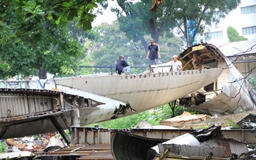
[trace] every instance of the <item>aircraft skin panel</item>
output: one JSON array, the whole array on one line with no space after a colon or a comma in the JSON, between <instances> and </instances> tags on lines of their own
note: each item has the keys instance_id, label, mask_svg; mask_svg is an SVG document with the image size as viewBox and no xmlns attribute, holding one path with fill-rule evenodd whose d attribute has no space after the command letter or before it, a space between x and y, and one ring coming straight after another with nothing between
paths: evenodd
<instances>
[{"instance_id":1,"label":"aircraft skin panel","mask_svg":"<svg viewBox=\"0 0 256 160\"><path fill-rule=\"evenodd\" d=\"M60 112L62 113L51 114L47 114L39 116L32 116L28 118L17 119L13 118L15 120L10 120L7 122L0 121L0 138L3 139L15 137L21 137L30 135L39 134L58 131L47 117L48 116L53 116L58 121L60 125L63 129L67 129L70 127L71 121L70 113L68 112ZM63 118L64 116L67 121L63 121L62 116Z\"/></svg>"},{"instance_id":2,"label":"aircraft skin panel","mask_svg":"<svg viewBox=\"0 0 256 160\"><path fill-rule=\"evenodd\" d=\"M233 98L231 98L224 93L220 93L217 97L207 102L204 102L204 103L197 106L193 106L193 109L200 110L204 112L208 112L208 111L213 114L213 113L217 112L216 113L226 114L231 113L236 113L241 112L240 109L240 108L237 103L238 103L237 99ZM238 96L240 96L239 94Z\"/></svg>"},{"instance_id":3,"label":"aircraft skin panel","mask_svg":"<svg viewBox=\"0 0 256 160\"><path fill-rule=\"evenodd\" d=\"M51 97L47 96L28 95L26 94L18 93L20 94L8 92L0 92L0 111L1 115L0 118L5 117L12 117L21 115L32 114L36 114L40 112L52 110L55 110L56 100Z\"/></svg>"},{"instance_id":4,"label":"aircraft skin panel","mask_svg":"<svg viewBox=\"0 0 256 160\"><path fill-rule=\"evenodd\" d=\"M255 97L255 92L249 83L241 74L228 58L224 56L222 52L212 44L200 44L197 46L193 46L189 48L180 54L180 58L183 64L185 64L184 70L189 70L195 67L199 69L206 67L211 64L216 63L218 67L223 68L223 72L214 83L213 87L208 91L217 93L221 89L221 93L216 94L216 96L207 98L207 90L199 96L204 95L207 99L207 100L195 103L193 102L193 98L197 98L198 94L190 100L186 101L185 105L194 109L202 111L211 114L232 114L256 109L256 105L254 102L253 97ZM213 65L209 68L214 67Z\"/></svg>"},{"instance_id":5,"label":"aircraft skin panel","mask_svg":"<svg viewBox=\"0 0 256 160\"><path fill-rule=\"evenodd\" d=\"M206 69L201 71L197 70L189 71L185 71L173 73L160 73L140 75L136 75L136 77L129 75L121 75L107 76L89 77L81 77L77 79L64 79L55 79L57 86L59 85L68 86L69 84L74 84L68 87L79 89L83 89L87 92L107 97L130 104L133 109L140 111L144 111L172 101L184 96L210 83L214 80L218 78L222 71L222 69L218 68L212 69ZM136 86L137 89L132 90L126 86ZM104 84L104 87L100 87L95 84ZM190 77L185 79L186 75ZM70 83L70 80L74 82ZM164 83L165 81L170 83ZM120 86L112 87L116 85ZM114 90L115 87L118 90ZM137 86L134 84L138 84Z\"/></svg>"},{"instance_id":6,"label":"aircraft skin panel","mask_svg":"<svg viewBox=\"0 0 256 160\"><path fill-rule=\"evenodd\" d=\"M166 73L146 75L124 76L115 76L113 77L115 84L121 85L115 88L119 89L114 92L112 87L112 92L110 93L100 90L96 94L97 85L95 88L91 87L92 91L83 91L79 89L73 88L78 84L87 84L91 82L94 83L87 86L93 86L93 84L102 84L104 80L104 84L108 85L108 81L111 85L113 83L106 80L104 76L97 77L96 80L91 77L88 79L87 77L83 79L79 76L78 81L74 81L74 78L68 78L66 79L68 83L64 83L60 84L58 79L54 81L57 85L58 90L69 94L78 95L82 97L96 100L106 105L97 106L98 109L94 111L83 108L79 109L79 117L78 117L80 125L84 125L97 122L119 117L126 116L134 113L128 108L122 110L117 112L115 111L120 109L121 102L125 103L121 105L129 104L133 110L137 113L150 109L169 102L174 100L181 96L188 94L190 92L202 87L201 85L205 85L211 83L212 79L216 79L222 71L222 69L208 69L210 70L194 71L189 71L177 73ZM187 73L190 78L191 75L193 81L182 81L178 78L183 78ZM128 86L134 84L142 84L136 86L137 90L132 92ZM129 81L128 77L129 78L133 78L135 81ZM205 81L203 77L208 78L212 78ZM159 88L153 88L155 84ZM106 87L105 90L109 90L110 87ZM159 83L152 83L153 79L154 81ZM73 84L73 86L68 86L69 84ZM105 93L107 95L98 95ZM179 83L175 83L175 81L179 81ZM95 94L91 94L94 90ZM188 84L181 84L182 82ZM167 83L162 83L165 81ZM136 76L138 77L136 80Z\"/></svg>"},{"instance_id":7,"label":"aircraft skin panel","mask_svg":"<svg viewBox=\"0 0 256 160\"><path fill-rule=\"evenodd\" d=\"M212 104L211 109L219 108L218 113L224 114L228 114L237 113L250 110L256 109L255 105L253 103L248 95L248 88L246 88L246 85L241 85L242 81L240 83L238 82L232 83L228 85L230 95L226 95L225 93L218 94L216 98L204 103L210 103ZM205 108L205 104L203 104L198 106L192 107L195 108L201 108L201 109ZM217 103L216 101L222 102L222 104ZM247 82L242 82L245 83ZM229 107L224 107L227 106Z\"/></svg>"},{"instance_id":8,"label":"aircraft skin panel","mask_svg":"<svg viewBox=\"0 0 256 160\"><path fill-rule=\"evenodd\" d=\"M30 134L34 134L40 131L39 125L34 125L35 117L30 117L34 112L41 114L47 113L47 116L54 116L63 128L73 126L84 125L107 120L121 117L148 110L178 99L183 103L185 107L197 109L212 114L229 114L256 109L254 102L252 97L256 97L255 92L249 84L223 54L214 46L210 44L198 44L200 45L190 47L178 56L183 63L183 71L177 72L168 72L168 67L164 67L167 72L157 72L150 74L110 75L102 75L98 74L94 75L64 78L29 81L0 81L0 103L1 107L0 136L7 137L6 132L6 128L12 126L18 128L28 129L32 126L35 130L31 130ZM8 110L11 106L15 116L25 117L27 119L11 119L10 123L6 124L5 122L8 118ZM7 89L13 89L12 93L18 89L25 92L31 91L24 96L17 91L6 100ZM63 112L67 112L64 118L54 113L57 109ZM217 95L207 98L207 92L215 93ZM34 99L26 98L30 94L34 95ZM45 129L49 120L41 120L45 124ZM161 67L167 64L161 64L157 69L161 71ZM51 92L57 90L57 97ZM12 136L20 134L13 132ZM51 98L46 97L51 94ZM21 100L22 95L24 101ZM184 97L185 101L181 101ZM41 117L37 114L36 117ZM37 132L36 128L39 128Z\"/></svg>"}]
</instances>

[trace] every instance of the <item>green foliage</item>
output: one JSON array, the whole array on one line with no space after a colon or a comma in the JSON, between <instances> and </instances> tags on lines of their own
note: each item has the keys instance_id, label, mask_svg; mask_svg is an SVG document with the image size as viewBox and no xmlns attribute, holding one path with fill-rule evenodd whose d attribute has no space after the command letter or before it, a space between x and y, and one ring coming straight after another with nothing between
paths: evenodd
<instances>
[{"instance_id":1,"label":"green foliage","mask_svg":"<svg viewBox=\"0 0 256 160\"><path fill-rule=\"evenodd\" d=\"M34 135L32 136L34 139L38 139L39 137L39 135Z\"/></svg>"},{"instance_id":2,"label":"green foliage","mask_svg":"<svg viewBox=\"0 0 256 160\"><path fill-rule=\"evenodd\" d=\"M99 123L98 125L102 128L117 129L131 128L136 126L137 124L143 120L144 120L151 124L152 125L158 125L160 121L180 115L185 111L187 111L191 113L192 114L198 114L198 112L196 111L190 110L185 108L185 109L177 105L174 108L174 114L172 108L169 104L165 104L154 109L129 116L122 118L112 120L104 122ZM92 127L96 124L89 126Z\"/></svg>"},{"instance_id":3,"label":"green foliage","mask_svg":"<svg viewBox=\"0 0 256 160\"><path fill-rule=\"evenodd\" d=\"M148 60L145 59L146 55L145 53L144 46L140 42L136 42L126 37L125 32L122 32L119 28L119 24L120 23L116 22L111 24L105 23L95 27L90 31L86 32L93 32L86 35L98 35L90 40L90 44L88 48L88 55L90 55L95 66L112 66L112 71L115 72L115 63L121 53L123 55L130 66L140 66L143 68L132 68L130 73L141 73L147 70L148 64ZM182 45L182 41L180 38L176 37L169 38L168 36L164 36L159 39L159 43L161 50L161 62L166 62L171 60L172 55L180 53L180 46ZM96 68L94 72L110 72L110 68ZM145 39L149 41L150 37L149 35L145 35Z\"/></svg>"},{"instance_id":4,"label":"green foliage","mask_svg":"<svg viewBox=\"0 0 256 160\"><path fill-rule=\"evenodd\" d=\"M154 109L152 113L150 114L152 114L152 118L157 122L159 122L163 120L177 116L182 114L184 110L183 108L177 105L173 106L173 103L170 103L170 104L166 104L158 107ZM171 106L169 105L171 104Z\"/></svg>"},{"instance_id":5,"label":"green foliage","mask_svg":"<svg viewBox=\"0 0 256 160\"><path fill-rule=\"evenodd\" d=\"M72 138L71 135L71 134L69 129L67 129L63 131L65 132L65 133L70 140ZM55 135L57 136L56 137L60 139L62 138L61 134L59 133Z\"/></svg>"},{"instance_id":6,"label":"green foliage","mask_svg":"<svg viewBox=\"0 0 256 160\"><path fill-rule=\"evenodd\" d=\"M79 64L78 68L76 72L76 75L84 75L93 74L95 69L96 68L86 68L82 66L93 66L93 64L92 60L89 56L88 54L85 58L81 59L78 63Z\"/></svg>"},{"instance_id":7,"label":"green foliage","mask_svg":"<svg viewBox=\"0 0 256 160\"><path fill-rule=\"evenodd\" d=\"M169 105L167 104L165 105L163 105L156 108L152 111L152 115L154 119L158 122L160 122L162 120L166 119L171 118L173 114L171 109Z\"/></svg>"},{"instance_id":8,"label":"green foliage","mask_svg":"<svg viewBox=\"0 0 256 160\"><path fill-rule=\"evenodd\" d=\"M0 60L0 76L1 74L0 78L4 78L8 77L8 73L7 75L9 69L9 65L7 63Z\"/></svg>"},{"instance_id":9,"label":"green foliage","mask_svg":"<svg viewBox=\"0 0 256 160\"><path fill-rule=\"evenodd\" d=\"M46 22L49 28L47 30L42 27L41 30L42 35L25 35L18 39L22 40L14 44L12 38L6 38L2 43L0 47L0 60L2 63L0 69L3 73L0 78L3 78L7 76L11 77L20 74L26 76L33 75L37 75L37 70L42 67L48 72L53 73L66 74L70 74L77 64L74 62L76 58L82 55L82 49L76 40L72 39L68 33L67 27L64 25L57 25L53 23ZM4 28L0 33L0 39L9 36L7 32L9 30L11 33L16 31ZM43 24L37 24L39 26ZM9 67L3 67L7 65ZM33 37L36 36L37 38Z\"/></svg>"},{"instance_id":10,"label":"green foliage","mask_svg":"<svg viewBox=\"0 0 256 160\"><path fill-rule=\"evenodd\" d=\"M0 142L0 153L5 153L6 151L6 143L4 142Z\"/></svg>"},{"instance_id":11,"label":"green foliage","mask_svg":"<svg viewBox=\"0 0 256 160\"><path fill-rule=\"evenodd\" d=\"M78 30L82 33L77 27L78 25L85 30L91 29L91 23L95 17L92 13L93 9L97 6L96 2L104 6L104 0L69 0L65 1L55 0L3 0L0 4L0 45L0 78L5 78L17 75L27 76L30 75L37 75L38 69L42 67L48 72L61 76L64 75L71 75L75 74L78 64L76 63L84 51L82 38L78 36L74 36ZM68 27L69 23L72 27ZM72 32L71 29L75 29Z\"/></svg>"},{"instance_id":12,"label":"green foliage","mask_svg":"<svg viewBox=\"0 0 256 160\"><path fill-rule=\"evenodd\" d=\"M251 75L247 77L247 79L252 86L255 91L256 91L256 82L255 78Z\"/></svg>"},{"instance_id":13,"label":"green foliage","mask_svg":"<svg viewBox=\"0 0 256 160\"><path fill-rule=\"evenodd\" d=\"M63 1L59 0L25 0L27 1L21 0L2 0L0 5L1 9L0 11L1 13L0 21L4 21L4 19L14 16L8 11L13 10L16 18L18 21L16 24L23 30L31 31L35 29L34 25L41 22L42 19L47 19L57 24L65 23L74 19L74 18L78 21L77 25L85 30L91 29L92 28L91 24L94 19L97 15L92 14L94 8L98 7L97 4L102 2L106 0L67 0Z\"/></svg>"},{"instance_id":14,"label":"green foliage","mask_svg":"<svg viewBox=\"0 0 256 160\"><path fill-rule=\"evenodd\" d=\"M65 130L64 131L68 137L70 139L71 139L71 135L70 130L67 129Z\"/></svg>"},{"instance_id":15,"label":"green foliage","mask_svg":"<svg viewBox=\"0 0 256 160\"><path fill-rule=\"evenodd\" d=\"M120 29L126 33L126 36L136 42L142 39L144 35L150 34L153 39L158 42L159 37L164 35L168 32L175 27L179 27L183 33L184 37L187 37L186 33L185 20L189 20L194 21L196 25L190 26L188 30L196 30L192 36L189 40L190 45L192 43L196 34L203 34L205 25L210 25L213 23L218 23L220 19L224 17L232 10L236 8L239 4L241 0L214 0L216 1L208 0L174 0L164 1L157 9L153 11L149 10L151 7L153 1L143 0L136 2L130 1L116 0L119 6L111 10L115 12L118 17L118 21L120 22Z\"/></svg>"},{"instance_id":16,"label":"green foliage","mask_svg":"<svg viewBox=\"0 0 256 160\"><path fill-rule=\"evenodd\" d=\"M229 42L243 41L248 39L242 36L239 36L239 34L236 29L232 28L234 27L229 26L227 29L228 39L229 37Z\"/></svg>"},{"instance_id":17,"label":"green foliage","mask_svg":"<svg viewBox=\"0 0 256 160\"><path fill-rule=\"evenodd\" d=\"M150 116L148 111L144 111L146 112L143 112L129 116L122 118L112 120L104 122L99 123L99 127L104 128L114 129L118 129L131 128L136 126L139 122L143 120L147 121L151 121Z\"/></svg>"},{"instance_id":18,"label":"green foliage","mask_svg":"<svg viewBox=\"0 0 256 160\"><path fill-rule=\"evenodd\" d=\"M68 28L68 23L61 22L58 26L54 20L53 22L43 7L38 5L39 1L31 1L33 0L24 2L24 4L18 4L19 0L14 6L10 5L13 1L7 4L6 10L1 11L4 13L1 18L2 22L0 34L0 40L1 44L0 49L0 78L12 77L16 75L21 75L26 76L33 75L37 75L38 69L43 68L50 73L61 75L73 75L78 64L76 63L82 54L84 49L78 42L79 39L75 39L70 34L70 28ZM25 5L21 14L19 11L23 5Z\"/></svg>"}]
</instances>

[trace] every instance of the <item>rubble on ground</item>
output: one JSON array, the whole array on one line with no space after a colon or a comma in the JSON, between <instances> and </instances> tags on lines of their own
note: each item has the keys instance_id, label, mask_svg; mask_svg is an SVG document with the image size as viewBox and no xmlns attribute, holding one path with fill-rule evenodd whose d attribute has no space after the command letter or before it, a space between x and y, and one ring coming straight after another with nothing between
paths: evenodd
<instances>
[{"instance_id":1,"label":"rubble on ground","mask_svg":"<svg viewBox=\"0 0 256 160\"><path fill-rule=\"evenodd\" d=\"M3 149L1 154L2 156L6 155L9 156L14 154L17 153L19 154L24 153L28 154L29 153L39 153L44 151L47 147L57 145L61 147L64 147L64 144L60 138L58 138L58 134L50 133L46 133L48 134L43 134L34 136L30 136L19 138L11 138L3 140L1 140L2 144L5 145L5 150ZM6 154L6 153L10 153L11 154ZM1 157L1 159L3 158L5 157Z\"/></svg>"}]
</instances>

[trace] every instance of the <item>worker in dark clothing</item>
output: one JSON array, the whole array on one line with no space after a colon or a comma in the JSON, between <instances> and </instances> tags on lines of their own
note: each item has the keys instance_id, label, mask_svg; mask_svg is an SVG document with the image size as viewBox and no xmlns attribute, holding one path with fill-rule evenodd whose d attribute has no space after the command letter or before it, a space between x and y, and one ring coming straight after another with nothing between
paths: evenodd
<instances>
[{"instance_id":1,"label":"worker in dark clothing","mask_svg":"<svg viewBox=\"0 0 256 160\"><path fill-rule=\"evenodd\" d=\"M116 63L116 70L119 75L121 75L122 72L126 74L130 74L130 67L126 61L124 60L124 56L122 55L120 55L119 58Z\"/></svg>"},{"instance_id":2,"label":"worker in dark clothing","mask_svg":"<svg viewBox=\"0 0 256 160\"><path fill-rule=\"evenodd\" d=\"M160 50L159 45L154 42L154 40L151 40L150 43L152 43L148 46L148 50L146 58L149 59L149 71L152 72L152 68L151 65L157 65L158 63L158 59L161 58L160 55Z\"/></svg>"}]
</instances>

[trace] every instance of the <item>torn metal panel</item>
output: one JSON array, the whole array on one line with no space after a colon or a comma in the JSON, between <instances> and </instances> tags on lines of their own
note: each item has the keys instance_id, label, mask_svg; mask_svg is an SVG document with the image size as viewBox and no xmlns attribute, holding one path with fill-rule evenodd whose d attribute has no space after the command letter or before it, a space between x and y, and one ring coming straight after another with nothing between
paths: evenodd
<instances>
[{"instance_id":1,"label":"torn metal panel","mask_svg":"<svg viewBox=\"0 0 256 160\"><path fill-rule=\"evenodd\" d=\"M229 97L224 93L219 93L217 97L212 99L197 106L193 106L192 108L198 110L199 110L203 112L214 113L219 113L223 114L228 113L231 111L233 112L237 107L237 101L234 99L232 99ZM228 105L227 102L230 102Z\"/></svg>"},{"instance_id":2,"label":"torn metal panel","mask_svg":"<svg viewBox=\"0 0 256 160\"><path fill-rule=\"evenodd\" d=\"M138 112L144 111L158 106L167 103L176 99L184 96L206 85L211 83L219 76L223 69L217 68L207 70L185 71L173 73L160 73L136 75L129 75L97 76L94 77L90 76L71 78L56 79L57 86L68 86L72 88L87 92L96 94L111 98L116 100L130 104L131 107Z\"/></svg>"},{"instance_id":3,"label":"torn metal panel","mask_svg":"<svg viewBox=\"0 0 256 160\"><path fill-rule=\"evenodd\" d=\"M3 137L6 137L7 130L11 128L23 128L20 126L33 127L40 129L40 125L36 126L30 122L36 121L48 122L47 118L52 116L63 123L62 127L66 128L72 126L86 125L93 123L112 119L130 115L134 113L138 113L161 105L177 99L186 95L200 88L213 82L220 75L223 70L220 68L214 68L210 69L204 69L200 70L184 71L172 73L167 72L163 73L128 75L95 75L80 77L25 81L0 81L0 96L1 114L0 129ZM38 132L31 129L30 134L34 134ZM19 132L15 132L12 136L19 134ZM61 112L65 113L61 117Z\"/></svg>"},{"instance_id":4,"label":"torn metal panel","mask_svg":"<svg viewBox=\"0 0 256 160\"><path fill-rule=\"evenodd\" d=\"M256 126L256 114L251 113L249 114L238 122L237 124L242 128L245 129L251 129L255 130Z\"/></svg>"},{"instance_id":5,"label":"torn metal panel","mask_svg":"<svg viewBox=\"0 0 256 160\"><path fill-rule=\"evenodd\" d=\"M222 158L227 158L229 157L233 154L240 155L249 151L246 144L239 141L237 141L233 139L224 138L221 133L220 126L213 126L209 128L198 132L192 133L195 135L186 134L157 145L151 148L151 150L153 150L157 153L162 153L163 155L165 151L168 150L170 155L171 154L180 155L187 157L200 156L204 156L210 153L212 158L213 157ZM190 143L190 140L194 142ZM198 140L197 143L196 142L195 144L196 140Z\"/></svg>"},{"instance_id":6,"label":"torn metal panel","mask_svg":"<svg viewBox=\"0 0 256 160\"><path fill-rule=\"evenodd\" d=\"M216 147L208 146L197 146L185 145L167 144L163 144L163 151L160 151L160 153L164 153L162 152L168 149L170 150L170 154L177 155L181 155L185 157L201 156L205 156L210 153L213 153L213 157L223 157L223 156L226 152L230 153L225 147L221 146L214 146ZM159 148L161 148L160 145Z\"/></svg>"},{"instance_id":7,"label":"torn metal panel","mask_svg":"<svg viewBox=\"0 0 256 160\"><path fill-rule=\"evenodd\" d=\"M105 97L73 89L73 90L68 87L61 87L59 88L65 91L59 91L59 89L50 90L44 88L49 88L55 85L54 81L45 81L43 85L37 81L17 81L17 83L11 82L1 81L1 87L10 87L8 88L0 88L0 138L6 138L17 137L56 131L58 130L53 126L51 121L48 120L51 118L56 119L56 123L59 124L62 129L66 129L72 126L77 126L100 121L123 115L130 109L130 106L124 103Z\"/></svg>"},{"instance_id":8,"label":"torn metal panel","mask_svg":"<svg viewBox=\"0 0 256 160\"><path fill-rule=\"evenodd\" d=\"M58 131L47 117L47 115L43 116L42 116L31 118L32 117L29 118L18 120L7 122L6 121L4 125L2 124L1 123L0 130L0 138L3 139L17 137L21 137L31 135ZM63 129L67 129L69 127L68 126L62 118L61 114L67 118L68 119L70 119L70 112L60 112L62 113L50 114L50 115L54 116L60 124Z\"/></svg>"},{"instance_id":9,"label":"torn metal panel","mask_svg":"<svg viewBox=\"0 0 256 160\"><path fill-rule=\"evenodd\" d=\"M42 96L20 93L0 92L0 107L1 117L13 117L23 115L30 115L45 111L55 110L56 108L56 104L58 103L55 97L46 96Z\"/></svg>"},{"instance_id":10,"label":"torn metal panel","mask_svg":"<svg viewBox=\"0 0 256 160\"><path fill-rule=\"evenodd\" d=\"M1 105L0 111L1 113L0 118L0 122L2 122L2 124L12 121L17 120L24 120L30 118L40 117L44 116L48 114L53 114L61 110L60 105L60 94L62 94L63 93L52 91L41 91L39 90L35 91L31 89L25 89L27 90L19 89L0 89L0 107Z\"/></svg>"},{"instance_id":11,"label":"torn metal panel","mask_svg":"<svg viewBox=\"0 0 256 160\"><path fill-rule=\"evenodd\" d=\"M197 110L214 115L215 114L231 114L254 110L256 109L256 105L255 100L256 95L255 92L249 83L241 74L225 55L215 46L211 44L203 43L188 48L178 56L182 62L184 70L199 69L220 67L224 69L221 75L210 85L204 87L202 93L202 89L194 95L190 96L190 98L186 97L180 99L182 105L186 107L191 107ZM216 95L209 97L208 92L216 93Z\"/></svg>"},{"instance_id":12,"label":"torn metal panel","mask_svg":"<svg viewBox=\"0 0 256 160\"><path fill-rule=\"evenodd\" d=\"M2 97L1 105L3 105L1 117L6 117L10 111L15 110L16 117L25 117L33 112L38 113L35 116L40 119L39 113L45 117L53 115L51 112L56 110L69 113L60 119L68 126L79 126L121 117L148 110L175 100L180 99L180 103L186 107L193 107L209 113L228 114L254 110L256 108L254 99L256 96L251 87L246 80L241 80L243 77L231 63L217 47L211 44L204 43L190 47L180 54L179 57L183 64L183 71L177 72L163 72L148 74L124 75L95 75L44 80L20 81L0 81L0 85ZM25 123L36 120L29 117L26 121L18 119L16 125L22 125L19 123ZM6 93L17 94L11 96L21 96L12 99L6 100ZM5 126L3 120L0 125L3 134L9 126ZM25 107L19 107L13 103L20 104ZM6 120L12 120L9 115ZM56 91L56 95L53 94L52 91ZM24 99L24 92L27 97ZM222 91L223 86L227 86ZM16 92L18 88L21 92ZM201 107L199 105L206 105Z\"/></svg>"},{"instance_id":13,"label":"torn metal panel","mask_svg":"<svg viewBox=\"0 0 256 160\"><path fill-rule=\"evenodd\" d=\"M216 79L222 70L223 69L211 69L213 70L190 71L175 73L160 73L140 75L110 76L91 76L71 78L56 79L56 84L58 89L66 93L78 95L89 99L93 99L103 103L102 105L98 105L99 110L88 113L86 108L80 108L80 125L84 125L96 122L102 121L132 114L147 110L171 101L196 89L203 85L211 83L212 79ZM172 81L176 81L178 83L169 83ZM190 79L190 81L186 80Z\"/></svg>"},{"instance_id":14,"label":"torn metal panel","mask_svg":"<svg viewBox=\"0 0 256 160\"><path fill-rule=\"evenodd\" d=\"M154 150L148 149L148 147L141 148L140 143L146 146L150 146L154 143L156 147L159 142L158 141L172 139L170 140L178 144L174 145L183 144L179 146L190 144L198 144L203 145L202 147L198 147L202 152L211 149L215 146L222 146L215 150L217 155L218 151L225 148L225 152L221 152L222 154L229 157L234 153L243 153L247 151L247 144L251 143L253 144L255 140L254 135L255 137L255 132L250 130L221 130L221 133L224 137L219 138L215 136L217 134L213 131L211 134L199 132L201 142L199 143L198 140L193 141L190 143L189 137L193 137L192 140L196 138L189 133L193 133L193 130L185 130L181 129L173 130L157 130L151 129L152 130L137 129L134 130L122 131L113 131L114 135L112 141L112 152L116 159L122 155L127 155L128 160L136 159L135 156L139 157L144 157L144 160L146 155L152 157L157 155L157 152ZM134 158L129 156L130 150L135 150L139 153L141 149L148 150L148 152L143 151L143 156L134 154ZM200 159L204 159L207 154L203 155ZM189 134L191 136L185 136ZM128 143L129 145L123 145ZM190 152L191 154L194 152ZM129 144L132 143L133 145ZM216 158L219 159L220 157Z\"/></svg>"},{"instance_id":15,"label":"torn metal panel","mask_svg":"<svg viewBox=\"0 0 256 160\"><path fill-rule=\"evenodd\" d=\"M92 150L96 150L100 151L104 149L104 147L111 146L111 151L114 159L122 159L122 157L126 157L127 160L131 160L138 159L144 160L148 158L155 153L150 153L149 146L153 146L157 145L161 142L181 136L185 134L194 132L194 130L182 129L175 129L177 130L169 129L142 129L120 130L112 130L97 128L76 127L72 127L72 133L74 133L72 139L72 145L69 147L49 153L45 153L44 156L50 156L48 157L57 156L82 156L88 158L93 153ZM222 130L221 133L226 137L227 135L231 138L224 138L228 140L229 145L234 145L232 150L240 152L241 150L239 144L243 142L238 141L239 145L230 144L237 141L230 139L235 137L242 140L242 137L248 137L248 139L244 138L245 142L250 143L256 143L254 137L256 132L249 130ZM218 142L222 147L222 139L219 141L211 141L207 144L218 146ZM181 141L177 140L176 142L180 144L182 142L187 143L187 139L183 137ZM192 136L191 134L187 138ZM196 159L200 159L195 157L194 157ZM189 159L184 157L182 158Z\"/></svg>"},{"instance_id":16,"label":"torn metal panel","mask_svg":"<svg viewBox=\"0 0 256 160\"><path fill-rule=\"evenodd\" d=\"M212 157L221 158L226 158L230 157L230 155L234 154L241 155L248 152L248 149L246 144L230 139L226 139L224 138L218 139L212 139L203 143L203 144L195 146L188 145L170 144L159 144L159 148L161 148L160 153L162 153L169 148L170 154L179 155L181 155L186 157L201 156L205 156L210 153L212 153Z\"/></svg>"}]
</instances>

